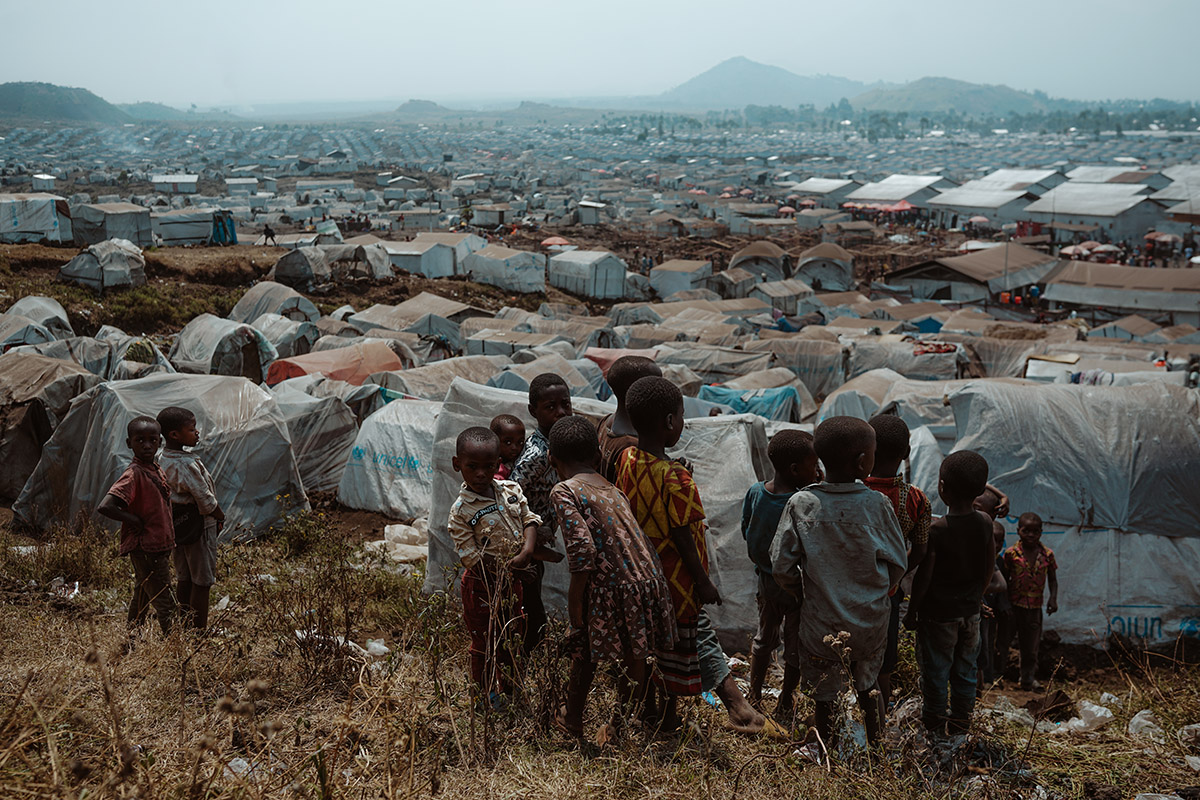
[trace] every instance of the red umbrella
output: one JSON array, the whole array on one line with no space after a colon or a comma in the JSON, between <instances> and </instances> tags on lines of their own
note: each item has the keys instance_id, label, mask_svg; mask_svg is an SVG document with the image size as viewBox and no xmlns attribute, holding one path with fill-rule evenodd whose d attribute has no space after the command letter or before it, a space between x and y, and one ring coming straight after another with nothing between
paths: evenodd
<instances>
[{"instance_id":1,"label":"red umbrella","mask_svg":"<svg viewBox=\"0 0 1200 800\"><path fill-rule=\"evenodd\" d=\"M754 192L752 189L747 188L740 190L739 194L743 196L753 196Z\"/></svg>"},{"instance_id":2,"label":"red umbrella","mask_svg":"<svg viewBox=\"0 0 1200 800\"><path fill-rule=\"evenodd\" d=\"M904 199L887 208L891 211L901 212L912 210L916 207Z\"/></svg>"},{"instance_id":3,"label":"red umbrella","mask_svg":"<svg viewBox=\"0 0 1200 800\"><path fill-rule=\"evenodd\" d=\"M785 199L789 201L800 200L801 196L797 194L789 194Z\"/></svg>"},{"instance_id":4,"label":"red umbrella","mask_svg":"<svg viewBox=\"0 0 1200 800\"><path fill-rule=\"evenodd\" d=\"M818 205L818 201L813 198L805 198L799 202L799 205L806 206L814 206Z\"/></svg>"},{"instance_id":5,"label":"red umbrella","mask_svg":"<svg viewBox=\"0 0 1200 800\"><path fill-rule=\"evenodd\" d=\"M541 245L545 247L556 246L565 246L571 243L563 237L553 236L542 241Z\"/></svg>"},{"instance_id":6,"label":"red umbrella","mask_svg":"<svg viewBox=\"0 0 1200 800\"><path fill-rule=\"evenodd\" d=\"M783 206L778 209L778 213L782 215L788 215L796 213L796 209L790 206Z\"/></svg>"},{"instance_id":7,"label":"red umbrella","mask_svg":"<svg viewBox=\"0 0 1200 800\"><path fill-rule=\"evenodd\" d=\"M722 199L730 199L736 196L728 192L724 192L718 196Z\"/></svg>"},{"instance_id":8,"label":"red umbrella","mask_svg":"<svg viewBox=\"0 0 1200 800\"><path fill-rule=\"evenodd\" d=\"M852 201L841 204L843 208L847 208L856 209L861 207L860 204Z\"/></svg>"},{"instance_id":9,"label":"red umbrella","mask_svg":"<svg viewBox=\"0 0 1200 800\"><path fill-rule=\"evenodd\" d=\"M735 187L729 186L727 186L722 189L723 192L729 192L731 193L736 191Z\"/></svg>"}]
</instances>

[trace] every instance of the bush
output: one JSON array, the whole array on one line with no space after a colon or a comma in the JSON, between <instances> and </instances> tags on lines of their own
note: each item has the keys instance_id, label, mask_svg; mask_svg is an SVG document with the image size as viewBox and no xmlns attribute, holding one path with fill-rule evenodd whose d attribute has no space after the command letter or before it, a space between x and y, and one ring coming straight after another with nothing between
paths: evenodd
<instances>
[{"instance_id":1,"label":"bush","mask_svg":"<svg viewBox=\"0 0 1200 800\"><path fill-rule=\"evenodd\" d=\"M128 579L128 570L118 555L118 540L115 535L93 524L89 524L76 534L62 529L55 531L49 541L31 545L8 534L0 536L3 549L0 553L0 571L15 578L44 585L59 577L68 583L78 582L92 589L109 589Z\"/></svg>"}]
</instances>

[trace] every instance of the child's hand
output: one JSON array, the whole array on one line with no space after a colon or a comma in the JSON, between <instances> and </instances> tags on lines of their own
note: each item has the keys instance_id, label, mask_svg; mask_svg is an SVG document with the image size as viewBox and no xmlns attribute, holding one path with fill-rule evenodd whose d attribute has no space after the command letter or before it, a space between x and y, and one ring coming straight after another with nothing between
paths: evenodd
<instances>
[{"instance_id":1,"label":"child's hand","mask_svg":"<svg viewBox=\"0 0 1200 800\"><path fill-rule=\"evenodd\" d=\"M1047 615L1053 615L1058 610L1058 606L1055 599L1051 599L1047 605Z\"/></svg>"},{"instance_id":2,"label":"child's hand","mask_svg":"<svg viewBox=\"0 0 1200 800\"><path fill-rule=\"evenodd\" d=\"M564 555L551 548L539 545L531 555L534 560L545 562L556 563L560 562L564 559Z\"/></svg>"},{"instance_id":3,"label":"child's hand","mask_svg":"<svg viewBox=\"0 0 1200 800\"><path fill-rule=\"evenodd\" d=\"M994 618L994 613L992 608L986 604L981 604L981 617L987 619Z\"/></svg>"},{"instance_id":4,"label":"child's hand","mask_svg":"<svg viewBox=\"0 0 1200 800\"><path fill-rule=\"evenodd\" d=\"M716 587L709 579L696 585L696 593L701 605L722 604L722 600Z\"/></svg>"},{"instance_id":5,"label":"child's hand","mask_svg":"<svg viewBox=\"0 0 1200 800\"><path fill-rule=\"evenodd\" d=\"M507 565L510 570L516 571L525 569L529 564L532 557L532 553L523 550L507 562Z\"/></svg>"}]
</instances>

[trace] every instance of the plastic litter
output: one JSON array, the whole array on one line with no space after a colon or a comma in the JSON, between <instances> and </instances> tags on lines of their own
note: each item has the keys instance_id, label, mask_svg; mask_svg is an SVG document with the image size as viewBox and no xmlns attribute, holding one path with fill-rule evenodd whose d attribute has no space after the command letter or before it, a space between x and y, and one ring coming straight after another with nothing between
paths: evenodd
<instances>
[{"instance_id":1,"label":"plastic litter","mask_svg":"<svg viewBox=\"0 0 1200 800\"><path fill-rule=\"evenodd\" d=\"M1200 722L1182 727L1177 733L1177 739L1186 747L1200 748Z\"/></svg>"},{"instance_id":2,"label":"plastic litter","mask_svg":"<svg viewBox=\"0 0 1200 800\"><path fill-rule=\"evenodd\" d=\"M702 699L712 707L723 710L724 706L721 700L711 691L706 691L701 694Z\"/></svg>"},{"instance_id":3,"label":"plastic litter","mask_svg":"<svg viewBox=\"0 0 1200 800\"><path fill-rule=\"evenodd\" d=\"M1185 756L1185 761L1188 767L1189 767L1195 771L1200 772L1200 757L1194 756Z\"/></svg>"},{"instance_id":4,"label":"plastic litter","mask_svg":"<svg viewBox=\"0 0 1200 800\"><path fill-rule=\"evenodd\" d=\"M218 612L226 610L230 606L231 600L230 595L224 595L217 603L213 605L212 610Z\"/></svg>"},{"instance_id":5,"label":"plastic litter","mask_svg":"<svg viewBox=\"0 0 1200 800\"><path fill-rule=\"evenodd\" d=\"M1105 707L1083 699L1078 705L1078 716L1072 718L1057 728L1056 732L1065 733L1071 732L1078 733L1084 733L1098 730L1114 720L1113 712Z\"/></svg>"},{"instance_id":6,"label":"plastic litter","mask_svg":"<svg viewBox=\"0 0 1200 800\"><path fill-rule=\"evenodd\" d=\"M367 639L367 643L366 652L370 655L380 657L388 655L391 651L389 647L385 643L385 639Z\"/></svg>"},{"instance_id":7,"label":"plastic litter","mask_svg":"<svg viewBox=\"0 0 1200 800\"><path fill-rule=\"evenodd\" d=\"M1010 699L1005 696L1001 696L996 702L992 710L992 714L1005 720L1019 724L1025 727L1032 728L1036 726L1036 721L1031 713L1025 709L1019 709L1014 706Z\"/></svg>"},{"instance_id":8,"label":"plastic litter","mask_svg":"<svg viewBox=\"0 0 1200 800\"><path fill-rule=\"evenodd\" d=\"M230 760L226 766L224 771L225 777L236 777L248 774L252 770L252 766L248 760L239 757Z\"/></svg>"},{"instance_id":9,"label":"plastic litter","mask_svg":"<svg viewBox=\"0 0 1200 800\"><path fill-rule=\"evenodd\" d=\"M422 561L428 556L428 521L422 518L415 521L413 525L395 524L385 526L383 539L367 542L362 546L370 552L377 553L396 563L410 563Z\"/></svg>"},{"instance_id":10,"label":"plastic litter","mask_svg":"<svg viewBox=\"0 0 1200 800\"><path fill-rule=\"evenodd\" d=\"M1134 800L1183 800L1177 795L1173 794L1151 793L1140 793L1135 796Z\"/></svg>"},{"instance_id":11,"label":"plastic litter","mask_svg":"<svg viewBox=\"0 0 1200 800\"><path fill-rule=\"evenodd\" d=\"M1104 706L1120 708L1124 707L1124 702L1117 696L1107 692L1100 694L1099 703Z\"/></svg>"},{"instance_id":12,"label":"plastic litter","mask_svg":"<svg viewBox=\"0 0 1200 800\"><path fill-rule=\"evenodd\" d=\"M1147 709L1136 714L1129 722L1128 731L1130 735L1146 738L1160 744L1165 743L1166 736L1151 710Z\"/></svg>"}]
</instances>

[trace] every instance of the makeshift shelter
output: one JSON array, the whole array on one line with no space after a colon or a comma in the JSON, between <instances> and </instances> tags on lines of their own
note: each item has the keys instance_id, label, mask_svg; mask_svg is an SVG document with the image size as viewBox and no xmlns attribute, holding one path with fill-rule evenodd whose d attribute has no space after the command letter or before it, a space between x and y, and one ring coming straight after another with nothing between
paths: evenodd
<instances>
[{"instance_id":1,"label":"makeshift shelter","mask_svg":"<svg viewBox=\"0 0 1200 800\"><path fill-rule=\"evenodd\" d=\"M381 372L370 376L370 381L394 393L420 399L441 401L454 380L459 378L482 385L512 362L505 356L464 356L447 359L420 367L401 371Z\"/></svg>"},{"instance_id":2,"label":"makeshift shelter","mask_svg":"<svg viewBox=\"0 0 1200 800\"><path fill-rule=\"evenodd\" d=\"M369 339L364 337L349 346L329 351L311 352L304 355L280 359L271 364L266 377L266 383L271 386L287 379L309 374L320 374L332 379L345 381L353 385L360 385L374 373L391 370L404 370L413 367L416 362L415 356L405 358L395 352L395 345L382 339Z\"/></svg>"},{"instance_id":3,"label":"makeshift shelter","mask_svg":"<svg viewBox=\"0 0 1200 800\"><path fill-rule=\"evenodd\" d=\"M1195 565L1200 563L1200 507L1194 501L1194 476L1200 469L1200 406L1195 392L1158 383L1129 387L1021 386L989 381L970 383L947 396L957 423L958 448L976 451L989 461L990 482L1021 501L1021 507L1036 509L1044 521L1044 538L1057 554L1059 584L1068 588L1072 600L1046 623L1064 642L1097 645L1113 634L1147 645L1169 642L1193 633L1200 594Z\"/></svg>"},{"instance_id":4,"label":"makeshift shelter","mask_svg":"<svg viewBox=\"0 0 1200 800\"><path fill-rule=\"evenodd\" d=\"M185 326L176 339L169 356L170 361L181 372L245 377L257 383L263 381L267 374L267 368L277 357L276 350L263 334L253 327L205 313L195 318Z\"/></svg>"},{"instance_id":5,"label":"makeshift shelter","mask_svg":"<svg viewBox=\"0 0 1200 800\"><path fill-rule=\"evenodd\" d=\"M348 258L339 258L338 261L346 263L344 269L340 269L341 264L333 264L334 272L341 278L355 278L382 281L392 280L395 276L389 254L382 244L362 244L352 247Z\"/></svg>"},{"instance_id":6,"label":"makeshift shelter","mask_svg":"<svg viewBox=\"0 0 1200 800\"><path fill-rule=\"evenodd\" d=\"M231 213L220 209L193 207L151 214L152 231L155 239L165 246L174 246L216 244L237 244Z\"/></svg>"},{"instance_id":7,"label":"makeshift shelter","mask_svg":"<svg viewBox=\"0 0 1200 800\"><path fill-rule=\"evenodd\" d=\"M314 396L297 387L282 384L271 388L271 392L286 423L300 477L306 493L336 490L358 433L358 424L354 413L343 399L335 396Z\"/></svg>"},{"instance_id":8,"label":"makeshift shelter","mask_svg":"<svg viewBox=\"0 0 1200 800\"><path fill-rule=\"evenodd\" d=\"M698 375L707 383L721 383L754 372L771 368L772 353L751 352L695 343L689 344L664 344L657 347L658 355L656 360L660 365L673 364L686 366Z\"/></svg>"},{"instance_id":9,"label":"makeshift shelter","mask_svg":"<svg viewBox=\"0 0 1200 800\"><path fill-rule=\"evenodd\" d=\"M904 380L904 376L891 369L881 368L857 376L847 381L827 397L820 408L817 420L818 424L834 416L851 416L867 420L879 413L883 401L892 385L899 381Z\"/></svg>"},{"instance_id":10,"label":"makeshift shelter","mask_svg":"<svg viewBox=\"0 0 1200 800\"><path fill-rule=\"evenodd\" d=\"M142 248L154 245L150 209L145 207L125 202L74 205L71 209L74 243L81 247L112 239L122 239Z\"/></svg>"},{"instance_id":11,"label":"makeshift shelter","mask_svg":"<svg viewBox=\"0 0 1200 800\"><path fill-rule=\"evenodd\" d=\"M609 251L574 250L555 255L549 259L548 272L551 285L577 296L605 300L625 297L626 263Z\"/></svg>"},{"instance_id":12,"label":"makeshift shelter","mask_svg":"<svg viewBox=\"0 0 1200 800\"><path fill-rule=\"evenodd\" d=\"M813 296L813 289L803 282L796 279L762 282L754 286L749 293L749 297L756 298L769 305L785 316L797 316L802 301L807 298Z\"/></svg>"},{"instance_id":13,"label":"makeshift shelter","mask_svg":"<svg viewBox=\"0 0 1200 800\"><path fill-rule=\"evenodd\" d=\"M55 337L45 327L19 314L3 313L0 316L0 354L14 347L25 345L39 344L54 341Z\"/></svg>"},{"instance_id":14,"label":"makeshift shelter","mask_svg":"<svg viewBox=\"0 0 1200 800\"><path fill-rule=\"evenodd\" d=\"M752 373L729 381L721 385L707 385L700 387L698 398L730 407L735 413L752 413L769 420L798 422L816 413L817 405L802 382L785 366Z\"/></svg>"},{"instance_id":15,"label":"makeshift shelter","mask_svg":"<svg viewBox=\"0 0 1200 800\"><path fill-rule=\"evenodd\" d=\"M330 282L334 273L322 249L314 246L298 248L285 253L276 263L266 278L298 290L310 291L314 286Z\"/></svg>"},{"instance_id":16,"label":"makeshift shelter","mask_svg":"<svg viewBox=\"0 0 1200 800\"><path fill-rule=\"evenodd\" d=\"M937 258L893 271L887 277L888 285L909 287L917 298L966 302L987 299L1001 292L1044 282L1060 263L1058 258L1014 242L1006 242L998 246L976 251L967 255Z\"/></svg>"},{"instance_id":17,"label":"makeshift shelter","mask_svg":"<svg viewBox=\"0 0 1200 800\"><path fill-rule=\"evenodd\" d=\"M30 295L19 299L3 313L18 315L38 324L44 328L57 339L73 338L75 334L70 324L67 313L60 303L52 298L41 296Z\"/></svg>"},{"instance_id":18,"label":"makeshift shelter","mask_svg":"<svg viewBox=\"0 0 1200 800\"><path fill-rule=\"evenodd\" d=\"M548 353L528 362L508 365L486 381L486 385L517 391L527 391L532 380L539 374L552 373L562 377L567 384L572 396L598 399L592 381L579 369L585 364L599 371L594 363L586 360L568 360L557 354Z\"/></svg>"},{"instance_id":19,"label":"makeshift shelter","mask_svg":"<svg viewBox=\"0 0 1200 800\"><path fill-rule=\"evenodd\" d=\"M809 249L800 254L794 276L811 286L815 292L841 292L853 290L855 283L853 257L850 253L835 243L825 242Z\"/></svg>"},{"instance_id":20,"label":"makeshift shelter","mask_svg":"<svg viewBox=\"0 0 1200 800\"><path fill-rule=\"evenodd\" d=\"M463 261L464 271L476 281L510 291L526 293L545 292L545 279L546 257L541 254L511 249L498 245L491 245L469 255Z\"/></svg>"},{"instance_id":21,"label":"makeshift shelter","mask_svg":"<svg viewBox=\"0 0 1200 800\"><path fill-rule=\"evenodd\" d=\"M715 629L729 647L754 633L758 617L755 598L756 584L753 565L746 557L741 528L741 511L747 487L768 477L765 428L761 419L752 415L731 415L688 420L679 443L668 455L685 457L691 464L707 515L710 575L722 594L723 604L707 608ZM450 387L436 425L433 451L433 482L430 509L430 539L424 591L443 591L453 584L458 561L447 530L448 511L457 494L462 479L450 467L456 435L469 426L486 425L497 414L510 413L522 419L530 431L535 422L529 417L527 394L455 381ZM544 592L549 609L564 609L568 574L565 563L547 564ZM610 405L579 399L573 403L574 412L597 420L612 410Z\"/></svg>"},{"instance_id":22,"label":"makeshift shelter","mask_svg":"<svg viewBox=\"0 0 1200 800\"><path fill-rule=\"evenodd\" d=\"M464 262L467 256L487 247L487 240L477 234L463 233L418 232L414 241L419 242L433 242L443 244L452 248L454 252L454 264L452 274L464 274L466 270Z\"/></svg>"},{"instance_id":23,"label":"makeshift shelter","mask_svg":"<svg viewBox=\"0 0 1200 800\"><path fill-rule=\"evenodd\" d=\"M775 356L772 363L789 368L804 384L813 398L825 398L845 381L845 354L843 346L839 342L821 341L788 336L758 340L745 343L744 348L748 352L769 353Z\"/></svg>"},{"instance_id":24,"label":"makeshift shelter","mask_svg":"<svg viewBox=\"0 0 1200 800\"><path fill-rule=\"evenodd\" d=\"M262 333L275 349L279 359L308 354L320 336L320 332L312 322L292 320L277 314L268 313L260 316L250 324Z\"/></svg>"},{"instance_id":25,"label":"makeshift shelter","mask_svg":"<svg viewBox=\"0 0 1200 800\"><path fill-rule=\"evenodd\" d=\"M350 408L359 424L385 405L386 400L380 387L371 383L366 383L356 386L343 381L328 379L318 374L311 374L283 381L271 388L273 392L285 387L319 398L332 397L340 399Z\"/></svg>"},{"instance_id":26,"label":"makeshift shelter","mask_svg":"<svg viewBox=\"0 0 1200 800\"><path fill-rule=\"evenodd\" d=\"M1172 324L1185 323L1200 327L1200 269L1151 269L1075 261L1070 261L1046 281L1045 300L1074 306L1101 307L1120 313L1144 313L1169 316Z\"/></svg>"},{"instance_id":27,"label":"makeshift shelter","mask_svg":"<svg viewBox=\"0 0 1200 800\"><path fill-rule=\"evenodd\" d=\"M729 268L715 274L709 281L709 286L723 299L742 298L748 296L752 288L763 279L761 275L739 268Z\"/></svg>"},{"instance_id":28,"label":"makeshift shelter","mask_svg":"<svg viewBox=\"0 0 1200 800\"><path fill-rule=\"evenodd\" d=\"M442 403L418 400L395 400L365 420L353 445L338 487L338 501L347 506L375 512L400 521L430 515L431 491L435 471L433 459L434 435Z\"/></svg>"},{"instance_id":29,"label":"makeshift shelter","mask_svg":"<svg viewBox=\"0 0 1200 800\"><path fill-rule=\"evenodd\" d=\"M954 343L946 343L915 341L896 341L880 340L874 337L862 337L854 340L850 348L846 374L850 379L871 371L886 368L896 371L907 378L919 380L949 380L959 377L961 364L965 365L966 358Z\"/></svg>"},{"instance_id":30,"label":"makeshift shelter","mask_svg":"<svg viewBox=\"0 0 1200 800\"><path fill-rule=\"evenodd\" d=\"M760 276L764 281L771 282L780 281L792 277L792 264L790 256L779 246L767 240L758 240L744 247L731 257L728 265L730 269L739 268Z\"/></svg>"},{"instance_id":31,"label":"makeshift shelter","mask_svg":"<svg viewBox=\"0 0 1200 800\"><path fill-rule=\"evenodd\" d=\"M0 501L9 502L15 500L36 467L44 446L58 422L66 416L72 400L101 382L101 378L72 363L39 355L10 352L0 356Z\"/></svg>"},{"instance_id":32,"label":"makeshift shelter","mask_svg":"<svg viewBox=\"0 0 1200 800\"><path fill-rule=\"evenodd\" d=\"M78 284L99 292L114 288L132 288L146 284L145 261L141 250L131 242L119 238L92 244L61 268L58 276L60 280Z\"/></svg>"},{"instance_id":33,"label":"makeshift shelter","mask_svg":"<svg viewBox=\"0 0 1200 800\"><path fill-rule=\"evenodd\" d=\"M75 527L84 518L111 529L115 524L93 512L132 458L125 441L128 422L140 415L154 416L166 406L183 406L193 412L204 435L194 450L215 479L217 498L226 515L221 540L260 534L280 523L290 510L308 507L284 418L271 394L248 380L224 376L156 375L139 380L102 383L77 398L44 447L40 461L13 507L16 522L42 532L55 525Z\"/></svg>"},{"instance_id":34,"label":"makeshift shelter","mask_svg":"<svg viewBox=\"0 0 1200 800\"><path fill-rule=\"evenodd\" d=\"M229 319L244 323L249 323L265 314L277 314L291 320L315 322L320 318L320 312L312 301L290 287L273 281L261 281L250 288L235 305L228 315Z\"/></svg>"},{"instance_id":35,"label":"makeshift shelter","mask_svg":"<svg viewBox=\"0 0 1200 800\"><path fill-rule=\"evenodd\" d=\"M76 337L14 348L11 352L32 353L75 364L105 380L127 380L159 373L174 373L174 369L166 358L150 340L144 337L129 336L118 330L102 328L97 334L98 338L86 337Z\"/></svg>"},{"instance_id":36,"label":"makeshift shelter","mask_svg":"<svg viewBox=\"0 0 1200 800\"><path fill-rule=\"evenodd\" d=\"M1138 315L1130 315L1103 325L1098 326L1090 330L1087 335L1089 339L1098 338L1111 338L1132 341L1146 341L1161 330L1160 326Z\"/></svg>"},{"instance_id":37,"label":"makeshift shelter","mask_svg":"<svg viewBox=\"0 0 1200 800\"><path fill-rule=\"evenodd\" d=\"M0 243L38 242L44 239L53 242L70 242L73 238L72 220L67 200L56 195L43 193L20 193L16 194L0 194Z\"/></svg>"},{"instance_id":38,"label":"makeshift shelter","mask_svg":"<svg viewBox=\"0 0 1200 800\"><path fill-rule=\"evenodd\" d=\"M682 291L704 288L713 274L711 261L687 260L670 260L652 268L649 274L649 284L659 297L664 298Z\"/></svg>"},{"instance_id":39,"label":"makeshift shelter","mask_svg":"<svg viewBox=\"0 0 1200 800\"><path fill-rule=\"evenodd\" d=\"M419 239L407 242L382 242L388 254L392 267L416 275L422 275L429 278L440 278L455 275L456 255L454 247L450 244L438 241L423 241Z\"/></svg>"}]
</instances>

